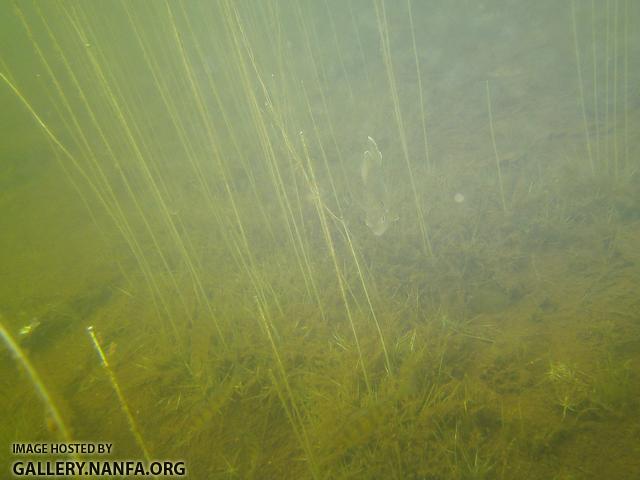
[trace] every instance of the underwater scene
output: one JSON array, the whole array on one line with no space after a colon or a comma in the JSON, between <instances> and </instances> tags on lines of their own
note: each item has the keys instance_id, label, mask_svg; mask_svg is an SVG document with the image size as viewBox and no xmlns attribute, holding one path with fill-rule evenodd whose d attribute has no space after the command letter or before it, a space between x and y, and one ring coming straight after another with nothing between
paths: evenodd
<instances>
[{"instance_id":1,"label":"underwater scene","mask_svg":"<svg viewBox=\"0 0 640 480\"><path fill-rule=\"evenodd\" d=\"M628 0L238 0L1 1L0 5L0 478L18 477L17 460L119 460L183 462L188 479L535 479L556 480L640 478L640 3ZM95 443L112 443L112 454L20 455L12 445ZM90 478L123 478L105 471Z\"/></svg>"}]
</instances>

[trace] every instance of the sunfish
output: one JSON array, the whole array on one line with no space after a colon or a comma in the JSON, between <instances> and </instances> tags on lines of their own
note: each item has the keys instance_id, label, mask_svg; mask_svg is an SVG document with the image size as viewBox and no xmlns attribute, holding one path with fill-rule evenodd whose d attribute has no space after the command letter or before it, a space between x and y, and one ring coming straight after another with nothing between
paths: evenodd
<instances>
[{"instance_id":1,"label":"sunfish","mask_svg":"<svg viewBox=\"0 0 640 480\"><path fill-rule=\"evenodd\" d=\"M393 221L398 220L389 215L388 200L388 192L384 176L382 155L374 139L369 136L368 139L369 149L364 152L360 172L364 193L364 203L363 207L365 214L365 223L375 236L381 236L386 232Z\"/></svg>"}]
</instances>

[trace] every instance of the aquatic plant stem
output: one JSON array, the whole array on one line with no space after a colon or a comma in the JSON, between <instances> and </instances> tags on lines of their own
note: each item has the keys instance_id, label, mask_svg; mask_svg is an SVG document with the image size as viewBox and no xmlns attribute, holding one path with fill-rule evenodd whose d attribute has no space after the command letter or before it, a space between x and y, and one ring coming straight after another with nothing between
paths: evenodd
<instances>
[{"instance_id":1,"label":"aquatic plant stem","mask_svg":"<svg viewBox=\"0 0 640 480\"><path fill-rule=\"evenodd\" d=\"M613 52L613 132L613 156L614 178L617 182L619 175L618 140L618 132L617 128L618 120L617 116L618 85L618 7L619 3L618 0L614 0L614 7Z\"/></svg>"},{"instance_id":2,"label":"aquatic plant stem","mask_svg":"<svg viewBox=\"0 0 640 480\"><path fill-rule=\"evenodd\" d=\"M392 60L388 30L388 25L386 11L385 0L374 0L374 6L376 15L381 46L389 88L393 105L394 115L405 163L407 169L415 206L418 226L421 234L424 253L429 256L433 256L433 251L426 222L424 218L424 214L417 188L416 182L410 160L408 146L400 104L397 85Z\"/></svg>"},{"instance_id":3,"label":"aquatic plant stem","mask_svg":"<svg viewBox=\"0 0 640 480\"><path fill-rule=\"evenodd\" d=\"M506 213L507 209L504 191L503 182L500 163L500 158L498 152L495 136L491 103L490 89L489 85L489 81L487 79L486 84L486 93L489 122L492 144L495 156L497 173L499 186L500 195L503 212Z\"/></svg>"},{"instance_id":4,"label":"aquatic plant stem","mask_svg":"<svg viewBox=\"0 0 640 480\"><path fill-rule=\"evenodd\" d=\"M148 463L152 461L136 422L126 401L123 393L111 368L105 353L98 340L93 326L87 327L87 332L90 337L97 352L101 360L102 365L107 373L112 386L117 396L122 412L126 415L130 430L134 437L138 446L141 450L145 459Z\"/></svg>"},{"instance_id":5,"label":"aquatic plant stem","mask_svg":"<svg viewBox=\"0 0 640 480\"><path fill-rule=\"evenodd\" d=\"M266 334L273 352L278 370L289 399L288 403L279 388L276 379L272 375L272 382L273 382L284 409L296 436L306 454L312 476L315 479L319 479L320 477L308 434L306 430L302 416L298 407L281 357L273 336L273 324L267 313L266 306L261 304L259 298L255 297L262 326Z\"/></svg>"},{"instance_id":6,"label":"aquatic plant stem","mask_svg":"<svg viewBox=\"0 0 640 480\"><path fill-rule=\"evenodd\" d=\"M70 431L63 419L58 408L55 404L50 394L41 379L39 375L23 351L10 334L5 328L0 318L0 336L3 340L15 358L22 366L26 372L37 393L42 400L51 416L58 430L60 431L65 442L72 442L72 437Z\"/></svg>"},{"instance_id":7,"label":"aquatic plant stem","mask_svg":"<svg viewBox=\"0 0 640 480\"><path fill-rule=\"evenodd\" d=\"M586 113L586 109L584 95L584 91L580 56L576 20L575 5L575 1L571 0L571 13L576 63L576 68L578 80L579 98L581 108L586 145L591 173L593 176L595 173L595 169L593 159L590 136L589 131ZM487 92L488 90L488 82L487 84Z\"/></svg>"},{"instance_id":8,"label":"aquatic plant stem","mask_svg":"<svg viewBox=\"0 0 640 480\"><path fill-rule=\"evenodd\" d=\"M158 317L162 317L158 303L162 306L177 339L178 335L173 318L165 299L160 290L159 283L152 271L147 257L136 236L133 232L134 228L127 218L122 202L118 199L105 171L97 160L97 156L90 146L89 141L84 130L87 126L81 123L61 85L41 50L33 35L24 15L16 5L16 11L28 35L37 54L54 84L63 104L71 119L76 133L75 137L79 140L86 156L95 171L95 180L91 180L78 161L67 152L63 150L64 155L69 158L74 166L88 183L127 244L146 280ZM79 94L83 106L98 134L99 138L106 149L135 203L138 207L138 201L133 194L130 184L120 167L120 161L94 111L80 82L65 53L49 25L44 15L36 5L36 9L48 34L49 38L73 83L75 91ZM66 172L68 168L59 160L62 169ZM61 142L56 139L53 144L60 147ZM50 136L54 134L50 131L44 130ZM90 212L89 201L85 201ZM32 116L36 114L30 109ZM68 174L70 181L74 182ZM102 189L97 188L102 184ZM82 199L83 194L79 191Z\"/></svg>"},{"instance_id":9,"label":"aquatic plant stem","mask_svg":"<svg viewBox=\"0 0 640 480\"><path fill-rule=\"evenodd\" d=\"M431 169L431 164L429 152L429 145L427 131L425 108L424 93L422 81L422 77L416 42L411 0L407 0L407 3L412 42L413 51L415 63L417 79L418 96L421 118L425 155L425 160L427 168Z\"/></svg>"},{"instance_id":10,"label":"aquatic plant stem","mask_svg":"<svg viewBox=\"0 0 640 480\"><path fill-rule=\"evenodd\" d=\"M225 350L228 346L218 319L211 306L191 252L187 248L186 232L181 234L178 230L176 222L171 215L165 198L162 194L154 177L149 167L149 159L143 154L143 146L139 138L135 134L135 122L131 115L127 116L127 109L122 95L118 95L118 85L114 82L109 82L108 71L109 65L105 62L101 63L96 54L88 50L87 55L96 76L106 95L106 99L113 109L114 114L122 130L124 139L130 148L146 183L149 187L167 231L189 272L195 293L203 303L216 329L220 341ZM152 229L147 224L146 218L142 215L142 219L147 227L172 281L176 286L176 293L184 305L183 295L176 283L170 268L158 244ZM74 8L71 13L66 12L68 18L74 29L83 42L88 42L87 33ZM191 325L192 319L189 311L186 316Z\"/></svg>"},{"instance_id":11,"label":"aquatic plant stem","mask_svg":"<svg viewBox=\"0 0 640 480\"><path fill-rule=\"evenodd\" d=\"M625 168L629 168L629 155L628 134L629 132L628 123L628 71L629 63L628 59L629 41L629 37L628 33L629 27L629 8L628 10L629 0L625 0L624 9L624 41L625 45L624 56L624 160Z\"/></svg>"},{"instance_id":12,"label":"aquatic plant stem","mask_svg":"<svg viewBox=\"0 0 640 480\"><path fill-rule=\"evenodd\" d=\"M594 116L595 120L594 124L595 128L595 165L599 168L601 167L600 162L600 131L599 106L598 91L597 87L598 83L597 70L597 58L596 39L595 0L591 0L591 20L592 38L593 88L593 94Z\"/></svg>"},{"instance_id":13,"label":"aquatic plant stem","mask_svg":"<svg viewBox=\"0 0 640 480\"><path fill-rule=\"evenodd\" d=\"M363 356L361 347L347 294L347 290L336 252L333 239L329 229L326 215L325 208L321 201L317 190L318 186L308 149L302 132L300 132L300 136L308 171L308 179L309 183L316 192L313 199L316 210L319 217L323 233L334 267L341 296L345 309L351 330L353 334L359 361L363 374L364 380L368 393L372 393L372 389Z\"/></svg>"}]
</instances>

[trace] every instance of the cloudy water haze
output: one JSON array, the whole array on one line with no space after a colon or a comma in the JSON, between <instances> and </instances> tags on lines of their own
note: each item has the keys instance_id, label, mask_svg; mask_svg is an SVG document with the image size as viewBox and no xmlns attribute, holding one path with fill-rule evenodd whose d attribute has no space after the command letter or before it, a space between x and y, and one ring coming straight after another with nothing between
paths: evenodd
<instances>
[{"instance_id":1,"label":"cloudy water haze","mask_svg":"<svg viewBox=\"0 0 640 480\"><path fill-rule=\"evenodd\" d=\"M90 2L63 0L0 3L0 391L0 477L7 478L30 461L100 461L167 462L172 475L200 479L640 479L640 4L634 1L522 0L221 0ZM33 448L62 443L82 448L36 454Z\"/></svg>"}]
</instances>

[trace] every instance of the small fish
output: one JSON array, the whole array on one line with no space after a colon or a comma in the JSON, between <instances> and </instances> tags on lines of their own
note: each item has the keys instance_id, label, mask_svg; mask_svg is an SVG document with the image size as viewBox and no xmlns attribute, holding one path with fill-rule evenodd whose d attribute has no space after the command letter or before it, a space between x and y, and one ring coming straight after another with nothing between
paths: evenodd
<instances>
[{"instance_id":1,"label":"small fish","mask_svg":"<svg viewBox=\"0 0 640 480\"><path fill-rule=\"evenodd\" d=\"M20 337L24 338L28 337L39 327L41 323L37 318L33 318L31 322L20 329L19 332Z\"/></svg>"},{"instance_id":2,"label":"small fish","mask_svg":"<svg viewBox=\"0 0 640 480\"><path fill-rule=\"evenodd\" d=\"M368 136L369 149L364 152L360 171L364 192L364 203L363 207L365 214L365 223L375 236L381 236L386 232L393 221L397 220L397 217L391 216L387 204L388 192L384 176L382 155L374 139Z\"/></svg>"},{"instance_id":3,"label":"small fish","mask_svg":"<svg viewBox=\"0 0 640 480\"><path fill-rule=\"evenodd\" d=\"M382 236L388 229L393 219L390 218L388 209L384 205L382 202L371 202L367 207L365 211L365 223L375 236Z\"/></svg>"}]
</instances>

